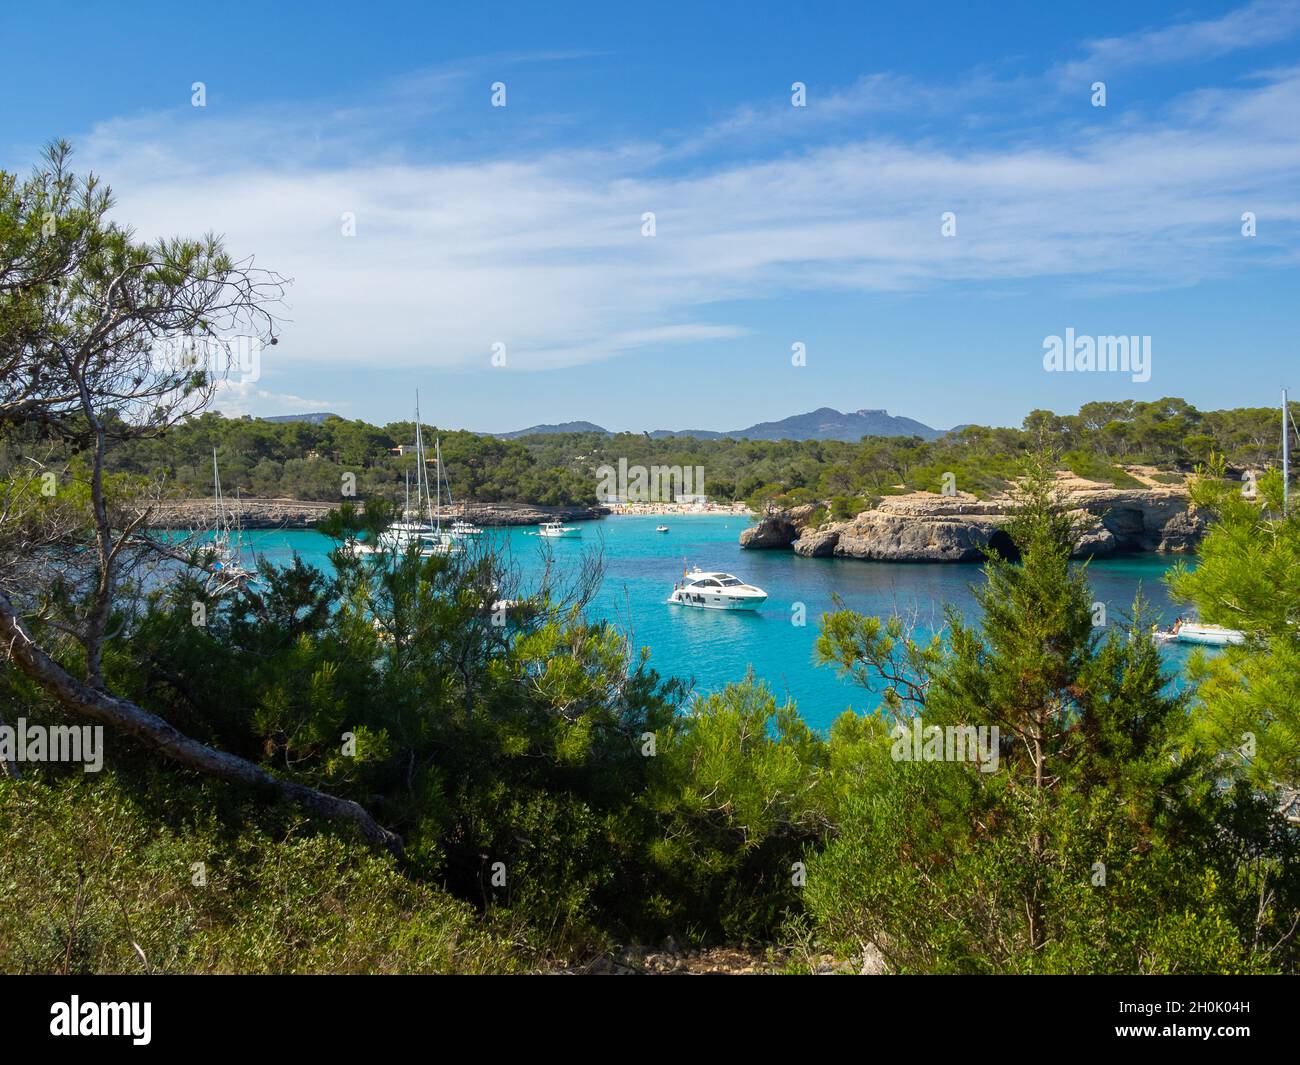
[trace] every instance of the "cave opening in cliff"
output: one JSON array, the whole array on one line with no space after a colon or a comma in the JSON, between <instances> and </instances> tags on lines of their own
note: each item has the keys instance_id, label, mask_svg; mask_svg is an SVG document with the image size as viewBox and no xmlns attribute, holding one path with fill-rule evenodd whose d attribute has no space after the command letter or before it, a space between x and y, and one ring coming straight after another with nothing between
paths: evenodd
<instances>
[{"instance_id":1,"label":"cave opening in cliff","mask_svg":"<svg viewBox=\"0 0 1300 1065\"><path fill-rule=\"evenodd\" d=\"M1019 549L1010 535L1004 530L999 529L993 533L988 542L989 554L995 553L1009 561L1016 562L1020 560L1021 554Z\"/></svg>"}]
</instances>

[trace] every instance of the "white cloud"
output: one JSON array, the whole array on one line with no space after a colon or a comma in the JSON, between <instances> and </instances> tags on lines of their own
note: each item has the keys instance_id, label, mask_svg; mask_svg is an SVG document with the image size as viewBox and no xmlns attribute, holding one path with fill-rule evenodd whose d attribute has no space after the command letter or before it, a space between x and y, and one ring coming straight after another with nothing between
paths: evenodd
<instances>
[{"instance_id":1,"label":"white cloud","mask_svg":"<svg viewBox=\"0 0 1300 1065\"><path fill-rule=\"evenodd\" d=\"M352 145L347 114L310 121L278 111L226 120L214 114L146 116L103 124L83 141L80 160L105 174L119 193L118 215L145 237L213 229L225 235L230 249L293 278L288 324L274 356L285 369L310 365L487 367L494 342L506 343L509 367L526 370L581 364L639 348L743 335L747 323L727 301L756 300L806 291L915 292L943 282L1006 283L1051 278L1082 288L1115 289L1181 285L1230 272L1247 259L1294 262L1300 182L1300 144L1290 132L1300 105L1300 71L1289 69L1234 90L1193 93L1156 120L1091 114L1092 127L1058 131L1059 139L982 150L953 142L855 139L800 149L787 143L762 156L673 174L674 146L634 144L482 161L423 162L381 157ZM867 80L846 91L837 107L849 111L877 91L906 92L909 87ZM1184 26L1177 34L1141 46L1167 55L1187 53L1201 37ZM1236 40L1258 39L1263 15L1233 21ZM1237 234L1245 210L1259 214L1260 237L1249 243ZM943 211L957 212L957 238L939 236ZM1135 47L1099 41L1094 54L1129 55ZM657 236L640 235L645 211L656 212ZM343 212L355 213L357 236L341 236ZM330 405L289 396L295 409Z\"/></svg>"},{"instance_id":2,"label":"white cloud","mask_svg":"<svg viewBox=\"0 0 1300 1065\"><path fill-rule=\"evenodd\" d=\"M1087 41L1083 56L1060 67L1060 81L1081 83L1094 77L1106 77L1124 68L1179 62L1220 56L1240 50L1268 45L1287 39L1300 30L1300 4L1293 0L1255 0L1216 18L1184 22L1127 36Z\"/></svg>"},{"instance_id":3,"label":"white cloud","mask_svg":"<svg viewBox=\"0 0 1300 1065\"><path fill-rule=\"evenodd\" d=\"M229 418L241 417L247 414L261 416L310 412L324 412L343 413L349 404L319 399L312 399L286 393L277 393L256 387L255 383L230 378L219 382L212 407Z\"/></svg>"}]
</instances>

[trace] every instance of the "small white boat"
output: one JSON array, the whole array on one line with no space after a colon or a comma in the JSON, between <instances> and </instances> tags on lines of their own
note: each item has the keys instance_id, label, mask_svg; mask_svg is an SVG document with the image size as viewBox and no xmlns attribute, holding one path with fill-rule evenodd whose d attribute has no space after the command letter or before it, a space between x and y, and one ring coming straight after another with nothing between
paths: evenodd
<instances>
[{"instance_id":1,"label":"small white boat","mask_svg":"<svg viewBox=\"0 0 1300 1065\"><path fill-rule=\"evenodd\" d=\"M211 593L218 595L233 589L242 589L251 584L261 584L257 579L257 572L246 567L236 557L233 561L228 557L224 558L219 555L212 562L205 585Z\"/></svg>"},{"instance_id":2,"label":"small white boat","mask_svg":"<svg viewBox=\"0 0 1300 1065\"><path fill-rule=\"evenodd\" d=\"M377 539L377 547L382 550L402 553L412 547L418 547L421 557L428 557L432 555L455 554L463 551L463 546L449 533L441 530L432 524L401 522L390 525Z\"/></svg>"},{"instance_id":3,"label":"small white boat","mask_svg":"<svg viewBox=\"0 0 1300 1065\"><path fill-rule=\"evenodd\" d=\"M1218 625L1188 622L1184 622L1175 628L1174 635L1178 642L1218 647L1243 644L1246 638L1243 632Z\"/></svg>"},{"instance_id":4,"label":"small white boat","mask_svg":"<svg viewBox=\"0 0 1300 1065\"><path fill-rule=\"evenodd\" d=\"M434 531L434 526L422 522L405 520L391 523L377 539L377 545L382 548L390 550L403 550L426 531Z\"/></svg>"},{"instance_id":5,"label":"small white boat","mask_svg":"<svg viewBox=\"0 0 1300 1065\"><path fill-rule=\"evenodd\" d=\"M670 528L666 525L661 524L657 526L655 531L658 533L668 533Z\"/></svg>"},{"instance_id":6,"label":"small white boat","mask_svg":"<svg viewBox=\"0 0 1300 1065\"><path fill-rule=\"evenodd\" d=\"M701 571L698 567L689 573L676 585L668 601L672 604L719 610L755 610L768 598L767 593L758 587L747 584L729 573Z\"/></svg>"},{"instance_id":7,"label":"small white boat","mask_svg":"<svg viewBox=\"0 0 1300 1065\"><path fill-rule=\"evenodd\" d=\"M575 526L567 526L558 521L540 523L537 535L546 538L575 538L582 536L582 528Z\"/></svg>"},{"instance_id":8,"label":"small white boat","mask_svg":"<svg viewBox=\"0 0 1300 1065\"><path fill-rule=\"evenodd\" d=\"M450 535L456 538L471 537L476 537L482 535L483 530L474 523L461 519L452 522L450 529Z\"/></svg>"},{"instance_id":9,"label":"small white boat","mask_svg":"<svg viewBox=\"0 0 1300 1065\"><path fill-rule=\"evenodd\" d=\"M464 546L448 532L423 533L418 539L420 557L429 557L435 555L456 555L464 552Z\"/></svg>"},{"instance_id":10,"label":"small white boat","mask_svg":"<svg viewBox=\"0 0 1300 1065\"><path fill-rule=\"evenodd\" d=\"M1245 643L1246 638L1243 632L1214 624L1186 621L1180 618L1169 630L1153 630L1153 639L1160 644L1175 642L1197 645L1220 647Z\"/></svg>"},{"instance_id":11,"label":"small white boat","mask_svg":"<svg viewBox=\"0 0 1300 1065\"><path fill-rule=\"evenodd\" d=\"M356 557L363 557L376 556L384 554L384 549L377 547L375 543L361 540L354 540L341 546L343 551Z\"/></svg>"},{"instance_id":12,"label":"small white boat","mask_svg":"<svg viewBox=\"0 0 1300 1065\"><path fill-rule=\"evenodd\" d=\"M438 514L440 518L442 503L442 488L445 484L447 504L450 508L453 504L449 477L442 461L439 438L435 445L437 481L437 498ZM483 529L463 518L453 520L449 528L449 534L453 539L458 540L482 535Z\"/></svg>"}]
</instances>

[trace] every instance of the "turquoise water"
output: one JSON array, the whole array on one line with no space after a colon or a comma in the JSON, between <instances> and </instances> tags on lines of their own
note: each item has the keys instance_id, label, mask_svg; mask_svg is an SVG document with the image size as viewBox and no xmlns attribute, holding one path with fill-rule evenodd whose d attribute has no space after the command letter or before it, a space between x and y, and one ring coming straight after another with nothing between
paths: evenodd
<instances>
[{"instance_id":1,"label":"turquoise water","mask_svg":"<svg viewBox=\"0 0 1300 1065\"><path fill-rule=\"evenodd\" d=\"M805 559L785 551L741 551L736 540L748 523L738 516L616 517L584 524L581 539L541 540L527 528L495 529L487 532L517 567L526 582L540 573L548 549L560 570L596 547L603 548L605 576L591 613L617 622L637 645L651 649L651 664L663 674L693 679L702 695L743 677L750 666L782 698L794 698L804 719L815 728L824 728L847 707L868 711L879 701L872 694L838 677L832 668L814 666L813 649L820 614L833 608L832 596L837 593L848 608L875 614L902 613L926 633L941 625L944 605L951 603L969 619L978 612L969 588L982 579L978 565L872 563L849 560ZM1129 609L1139 585L1163 624L1181 612L1169 601L1161 578L1172 562L1154 555L1092 562L1089 572L1096 600L1105 603L1112 625ZM756 613L698 610L666 605L665 600L685 567L729 571L767 590L769 600ZM252 549L276 564L287 563L295 551L307 562L326 569L333 542L313 531L252 531L244 535ZM1187 650L1176 646L1166 651L1172 668L1180 664ZM803 603L807 622L802 628L791 623L796 603ZM671 528L666 535L653 531L662 521Z\"/></svg>"}]
</instances>

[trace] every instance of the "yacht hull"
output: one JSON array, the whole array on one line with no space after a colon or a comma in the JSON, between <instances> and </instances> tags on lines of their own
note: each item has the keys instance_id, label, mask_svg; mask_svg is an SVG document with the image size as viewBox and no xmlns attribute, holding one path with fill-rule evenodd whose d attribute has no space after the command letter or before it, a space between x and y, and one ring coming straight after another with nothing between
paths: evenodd
<instances>
[{"instance_id":1,"label":"yacht hull","mask_svg":"<svg viewBox=\"0 0 1300 1065\"><path fill-rule=\"evenodd\" d=\"M1176 637L1178 642L1198 645L1219 647L1245 643L1245 636L1242 632L1217 626L1184 623L1179 629Z\"/></svg>"},{"instance_id":2,"label":"yacht hull","mask_svg":"<svg viewBox=\"0 0 1300 1065\"><path fill-rule=\"evenodd\" d=\"M673 593L669 600L671 604L703 609L739 611L755 611L766 601L766 596L730 596L723 593L688 591L677 590Z\"/></svg>"}]
</instances>

